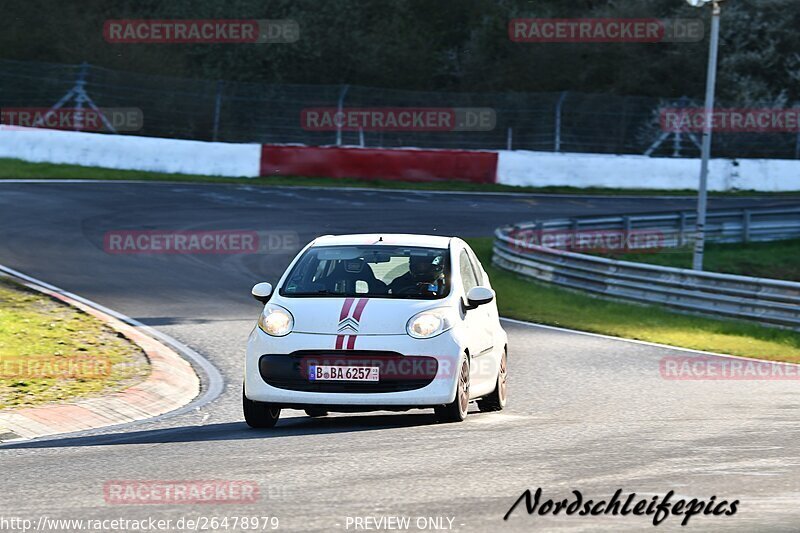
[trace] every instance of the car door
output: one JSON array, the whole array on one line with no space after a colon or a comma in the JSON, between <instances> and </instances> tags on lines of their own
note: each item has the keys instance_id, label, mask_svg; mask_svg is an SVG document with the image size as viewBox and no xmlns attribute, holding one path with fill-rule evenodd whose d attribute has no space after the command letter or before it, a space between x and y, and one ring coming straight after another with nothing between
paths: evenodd
<instances>
[{"instance_id":1,"label":"car door","mask_svg":"<svg viewBox=\"0 0 800 533\"><path fill-rule=\"evenodd\" d=\"M482 362L482 374L493 383L499 369L501 352L497 350L499 343L502 348L502 337L498 336L499 322L499 316L496 299L478 308L474 311L480 310L482 319L481 324L481 329L484 333L484 338L491 340L490 344L491 356L487 355ZM491 286L488 276L474 253L469 246L465 245L469 257L474 268L475 274L477 279L478 285L491 288Z\"/></svg>"},{"instance_id":2,"label":"car door","mask_svg":"<svg viewBox=\"0 0 800 533\"><path fill-rule=\"evenodd\" d=\"M471 383L476 389L480 389L485 383L488 376L491 365L490 357L493 344L492 336L487 327L487 318L484 306L466 311L464 319L466 327L470 357L470 377ZM459 270L462 286L464 302L466 305L466 296L471 288L479 284L475 269L466 250L462 248L459 254Z\"/></svg>"}]
</instances>

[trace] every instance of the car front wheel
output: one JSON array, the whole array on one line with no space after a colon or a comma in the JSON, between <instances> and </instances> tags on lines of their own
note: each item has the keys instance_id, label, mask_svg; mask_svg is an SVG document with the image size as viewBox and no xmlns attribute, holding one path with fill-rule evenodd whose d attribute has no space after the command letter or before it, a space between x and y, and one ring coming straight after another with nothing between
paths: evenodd
<instances>
[{"instance_id":1,"label":"car front wheel","mask_svg":"<svg viewBox=\"0 0 800 533\"><path fill-rule=\"evenodd\" d=\"M470 377L469 372L469 365L465 357L460 368L454 401L449 404L435 407L435 412L436 416L440 421L447 422L461 422L466 418L469 404Z\"/></svg>"},{"instance_id":2,"label":"car front wheel","mask_svg":"<svg viewBox=\"0 0 800 533\"><path fill-rule=\"evenodd\" d=\"M507 363L507 355L504 350L500 363L496 386L495 390L487 396L477 401L480 412L486 412L499 411L503 409L507 402L507 380L508 376Z\"/></svg>"},{"instance_id":3,"label":"car front wheel","mask_svg":"<svg viewBox=\"0 0 800 533\"><path fill-rule=\"evenodd\" d=\"M259 402L254 401L247 398L243 391L242 397L243 399L243 411L245 420L248 425L253 428L271 428L275 426L280 416L281 408L271 403Z\"/></svg>"}]
</instances>

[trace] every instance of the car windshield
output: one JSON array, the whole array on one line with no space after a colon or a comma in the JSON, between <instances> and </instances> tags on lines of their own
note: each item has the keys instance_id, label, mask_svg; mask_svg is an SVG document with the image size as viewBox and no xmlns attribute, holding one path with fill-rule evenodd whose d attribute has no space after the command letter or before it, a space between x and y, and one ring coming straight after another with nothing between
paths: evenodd
<instances>
[{"instance_id":1,"label":"car windshield","mask_svg":"<svg viewBox=\"0 0 800 533\"><path fill-rule=\"evenodd\" d=\"M356 246L325 246L313 247L306 251L290 272L280 292L284 296L309 296L326 297L361 296L393 298L433 299L444 298L449 291L450 279L449 250L437 248L379 245L360 245Z\"/></svg>"}]
</instances>

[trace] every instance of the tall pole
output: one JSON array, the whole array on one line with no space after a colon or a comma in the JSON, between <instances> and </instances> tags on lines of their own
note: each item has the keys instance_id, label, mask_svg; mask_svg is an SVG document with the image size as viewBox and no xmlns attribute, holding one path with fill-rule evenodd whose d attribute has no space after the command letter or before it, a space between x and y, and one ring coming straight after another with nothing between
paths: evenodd
<instances>
[{"instance_id":1,"label":"tall pole","mask_svg":"<svg viewBox=\"0 0 800 533\"><path fill-rule=\"evenodd\" d=\"M698 198L696 230L692 269L702 271L703 265L707 200L707 183L712 134L712 127L711 122L714 105L720 21L720 7L719 0L713 0L710 45L705 99L704 120L702 139L702 157Z\"/></svg>"},{"instance_id":2,"label":"tall pole","mask_svg":"<svg viewBox=\"0 0 800 533\"><path fill-rule=\"evenodd\" d=\"M337 114L337 119L338 119L336 124L337 128L336 133L336 145L341 147L342 141L342 130L341 130L343 118L343 106L344 100L349 88L349 83L348 85L344 85L340 93L337 106L338 111Z\"/></svg>"},{"instance_id":3,"label":"tall pole","mask_svg":"<svg viewBox=\"0 0 800 533\"><path fill-rule=\"evenodd\" d=\"M219 127L220 119L220 115L222 99L223 83L221 80L218 80L216 86L216 93L214 111L213 124L212 141L216 142L218 138Z\"/></svg>"},{"instance_id":4,"label":"tall pole","mask_svg":"<svg viewBox=\"0 0 800 533\"><path fill-rule=\"evenodd\" d=\"M555 128L554 151L559 153L561 150L561 140L562 118L562 110L564 101L567 95L567 91L562 91L558 99L556 104L555 117Z\"/></svg>"}]
</instances>

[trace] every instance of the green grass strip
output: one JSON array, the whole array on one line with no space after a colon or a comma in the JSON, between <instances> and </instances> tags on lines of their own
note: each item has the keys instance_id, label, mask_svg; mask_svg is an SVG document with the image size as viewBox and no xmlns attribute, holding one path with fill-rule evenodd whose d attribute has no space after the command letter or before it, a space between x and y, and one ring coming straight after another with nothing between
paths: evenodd
<instances>
[{"instance_id":1,"label":"green grass strip","mask_svg":"<svg viewBox=\"0 0 800 533\"><path fill-rule=\"evenodd\" d=\"M466 239L475 250L488 273L496 291L500 314L506 317L579 330L700 350L775 361L800 362L800 333L789 330L769 327L741 321L701 317L673 312L660 307L640 305L605 299L543 283L494 267L491 263L492 238Z\"/></svg>"},{"instance_id":2,"label":"green grass strip","mask_svg":"<svg viewBox=\"0 0 800 533\"><path fill-rule=\"evenodd\" d=\"M24 162L20 160L0 158L0 179L62 179L117 180L209 183L229 183L264 186L348 187L375 188L391 190L419 190L556 194L645 196L666 195L695 197L697 192L692 190L666 190L564 187L560 186L536 187L521 187L496 184L482 184L451 180L432 182L412 182L371 179L282 176L251 178L234 178L110 169L72 165ZM796 196L799 192L764 193L749 191L736 191L721 193L711 193L710 196Z\"/></svg>"}]
</instances>

